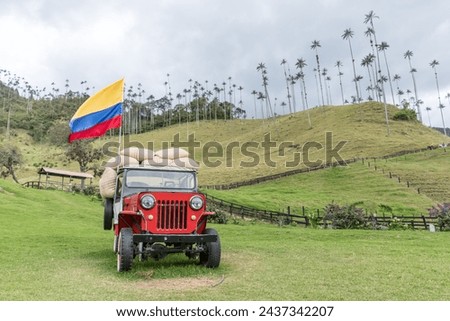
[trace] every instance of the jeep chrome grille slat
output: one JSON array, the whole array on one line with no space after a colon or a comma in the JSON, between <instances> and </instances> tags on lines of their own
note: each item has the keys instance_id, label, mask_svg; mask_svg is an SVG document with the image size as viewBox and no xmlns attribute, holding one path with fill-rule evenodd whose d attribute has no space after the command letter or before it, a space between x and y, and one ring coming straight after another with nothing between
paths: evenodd
<instances>
[{"instance_id":1,"label":"jeep chrome grille slat","mask_svg":"<svg viewBox=\"0 0 450 321\"><path fill-rule=\"evenodd\" d=\"M157 200L157 210L158 214L157 223L157 229L166 230L182 230L187 228L187 201L165 200Z\"/></svg>"}]
</instances>

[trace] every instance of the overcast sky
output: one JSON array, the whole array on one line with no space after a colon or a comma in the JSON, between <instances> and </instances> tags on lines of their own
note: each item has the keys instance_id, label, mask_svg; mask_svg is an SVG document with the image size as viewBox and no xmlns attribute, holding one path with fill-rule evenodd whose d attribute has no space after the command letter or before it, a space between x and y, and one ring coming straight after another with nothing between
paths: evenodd
<instances>
[{"instance_id":1,"label":"overcast sky","mask_svg":"<svg viewBox=\"0 0 450 321\"><path fill-rule=\"evenodd\" d=\"M373 10L379 18L373 20L378 42L385 41L390 46L386 51L391 77L395 74L400 75L399 88L405 91L414 89L409 66L403 54L408 50L413 52L411 62L416 71L418 97L422 100L423 122L428 125L429 121L424 107L431 107L431 124L442 127L434 72L430 65L431 60L439 61L437 68L441 101L446 107L444 111L447 128L450 124L449 99L444 97L450 92L450 1L444 0L239 0L111 0L104 1L23 0L0 0L0 68L23 77L33 86L50 88L53 81L63 91L66 78L74 91L80 90L82 80L97 90L124 76L127 86L142 83L146 95L154 95L157 99L165 94L164 82L169 80L174 95L189 87L189 79L205 84L206 79L210 90L214 83L221 84L230 77L233 85L245 87L242 92L245 109L251 118L254 114L252 90L262 91L260 75L255 69L261 61L266 64L269 80L269 92L273 102L277 97L277 113L283 114L280 102L287 102L283 70L281 60L286 59L292 72L296 72L295 65L298 58L303 58L308 65L305 69L306 84L311 107L319 103L313 69L316 65L315 52L310 48L313 40L320 41L319 53L321 68L327 68L330 78L331 102L336 105L342 103L336 61L342 61L344 95L349 101L355 93L348 42L341 37L345 29L350 28L355 32L351 40L358 74L364 77L360 84L363 89L370 85L367 70L361 66L361 59L371 52L369 38L364 35L368 25L364 23L365 15ZM297 109L300 109L300 88L296 86ZM392 102L389 86L386 83L387 103ZM383 57L380 56L383 74L387 74Z\"/></svg>"}]
</instances>

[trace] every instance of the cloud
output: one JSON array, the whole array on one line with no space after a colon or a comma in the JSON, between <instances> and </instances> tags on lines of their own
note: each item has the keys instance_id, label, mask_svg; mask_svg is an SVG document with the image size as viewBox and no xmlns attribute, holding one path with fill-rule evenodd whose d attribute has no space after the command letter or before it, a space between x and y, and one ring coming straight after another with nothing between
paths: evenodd
<instances>
[{"instance_id":1,"label":"cloud","mask_svg":"<svg viewBox=\"0 0 450 321\"><path fill-rule=\"evenodd\" d=\"M82 81L99 88L121 77L125 77L128 85L142 83L147 93L158 97L165 94L164 82L169 79L174 95L189 86L189 78L204 83L207 79L210 88L231 78L236 85L244 87L243 95L250 114L253 107L253 98L250 93L254 90L262 91L260 76L256 71L257 63L264 62L267 66L271 96L280 102L287 100L281 59L287 59L291 72L295 72L295 61L302 56L307 62L306 79L312 105L319 103L313 69L316 65L315 53L310 47L313 40L320 41L319 55L321 66L329 71L332 102L336 104L341 102L336 63L337 59L342 62L344 93L348 100L354 93L353 74L348 45L341 37L344 30L350 28L355 32L352 43L357 71L363 78L361 85L365 89L369 83L367 71L361 65L361 59L371 51L369 40L364 34L367 28L364 22L365 14L373 10L379 18L374 20L378 40L387 42L390 46L386 52L391 73L401 75L400 88L413 90L408 64L403 55L406 50L414 51L412 63L417 70L417 84L419 96L430 106L437 106L437 95L434 74L429 64L434 58L440 62L438 69L442 98L450 89L448 43L450 3L444 0L419 1L415 0L388 1L324 0L319 1L289 0L208 1L204 0L126 1L122 0L96 1L81 0L74 2L52 0L30 1L0 1L0 36L7 49L0 52L1 68L23 76L31 83L41 88L55 81L61 88L67 78L75 88ZM436 107L432 109L432 122L437 124L441 116ZM446 111L447 123L450 124L450 112ZM385 74L384 58L380 57ZM297 87L297 101L300 101Z\"/></svg>"}]
</instances>

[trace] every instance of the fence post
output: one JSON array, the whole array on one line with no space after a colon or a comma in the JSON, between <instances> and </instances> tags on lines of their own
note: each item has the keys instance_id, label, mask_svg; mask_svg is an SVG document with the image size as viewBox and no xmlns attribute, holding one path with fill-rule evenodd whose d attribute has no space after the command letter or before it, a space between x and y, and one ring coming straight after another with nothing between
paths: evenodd
<instances>
[{"instance_id":1,"label":"fence post","mask_svg":"<svg viewBox=\"0 0 450 321\"><path fill-rule=\"evenodd\" d=\"M422 214L422 219L424 224L424 228L427 229L428 229L428 227L425 216L423 215Z\"/></svg>"},{"instance_id":2,"label":"fence post","mask_svg":"<svg viewBox=\"0 0 450 321\"><path fill-rule=\"evenodd\" d=\"M230 203L230 208L229 212L230 210L230 215L234 214L233 213L233 203Z\"/></svg>"}]
</instances>

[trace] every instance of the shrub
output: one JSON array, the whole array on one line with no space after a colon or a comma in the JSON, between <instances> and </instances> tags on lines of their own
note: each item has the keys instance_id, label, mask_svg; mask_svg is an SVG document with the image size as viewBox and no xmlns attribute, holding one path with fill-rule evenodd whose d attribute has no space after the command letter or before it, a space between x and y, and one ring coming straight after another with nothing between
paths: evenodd
<instances>
[{"instance_id":1,"label":"shrub","mask_svg":"<svg viewBox=\"0 0 450 321\"><path fill-rule=\"evenodd\" d=\"M450 203L445 203L443 204L439 204L429 209L429 215L432 217L436 217L439 219L438 220L437 224L441 231L448 230L450 230Z\"/></svg>"},{"instance_id":2,"label":"shrub","mask_svg":"<svg viewBox=\"0 0 450 321\"><path fill-rule=\"evenodd\" d=\"M215 212L215 214L210 216L209 217L209 222L220 224L226 224L228 223L228 219L227 214L223 211L219 209L212 209L210 210Z\"/></svg>"},{"instance_id":3,"label":"shrub","mask_svg":"<svg viewBox=\"0 0 450 321\"><path fill-rule=\"evenodd\" d=\"M340 206L336 204L332 203L326 206L324 210L325 212L324 220L325 226L328 222L331 222L331 227L337 229L353 229L364 228L366 225L366 217L364 216L363 209L358 208L354 205L346 206Z\"/></svg>"},{"instance_id":4,"label":"shrub","mask_svg":"<svg viewBox=\"0 0 450 321\"><path fill-rule=\"evenodd\" d=\"M403 223L401 220L396 217L393 217L391 221L389 222L388 227L389 230L404 230L408 229L408 224Z\"/></svg>"},{"instance_id":5,"label":"shrub","mask_svg":"<svg viewBox=\"0 0 450 321\"><path fill-rule=\"evenodd\" d=\"M393 118L394 120L407 121L417 121L417 116L415 111L411 109L405 109L407 108L403 109L394 114Z\"/></svg>"}]
</instances>

